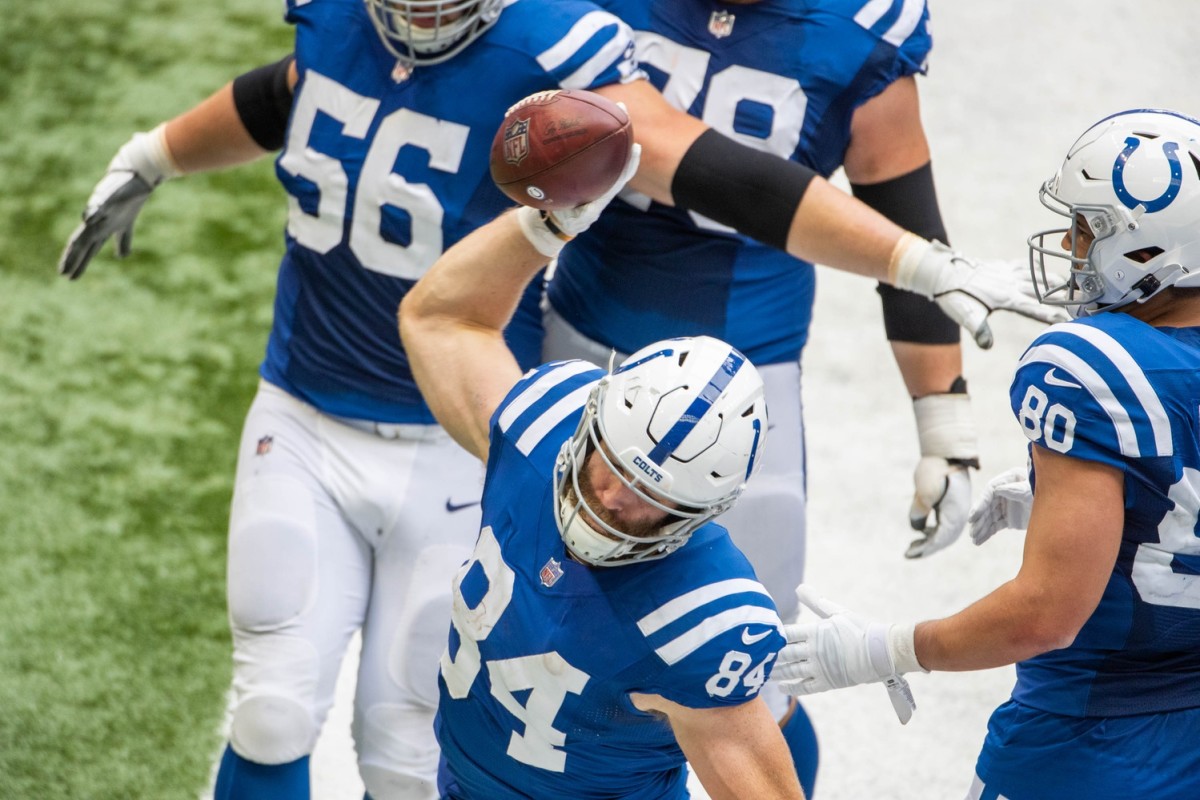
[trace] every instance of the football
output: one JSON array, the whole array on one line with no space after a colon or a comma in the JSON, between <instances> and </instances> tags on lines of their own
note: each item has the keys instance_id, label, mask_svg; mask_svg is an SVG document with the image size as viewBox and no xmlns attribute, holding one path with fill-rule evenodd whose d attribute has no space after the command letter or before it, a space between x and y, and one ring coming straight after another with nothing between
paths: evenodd
<instances>
[{"instance_id":1,"label":"football","mask_svg":"<svg viewBox=\"0 0 1200 800\"><path fill-rule=\"evenodd\" d=\"M628 162L634 140L630 120L622 108L598 94L583 90L553 90L531 95L510 108L493 140L490 161L491 176L499 189L517 203L544 210L567 209L594 200L610 188Z\"/></svg>"}]
</instances>

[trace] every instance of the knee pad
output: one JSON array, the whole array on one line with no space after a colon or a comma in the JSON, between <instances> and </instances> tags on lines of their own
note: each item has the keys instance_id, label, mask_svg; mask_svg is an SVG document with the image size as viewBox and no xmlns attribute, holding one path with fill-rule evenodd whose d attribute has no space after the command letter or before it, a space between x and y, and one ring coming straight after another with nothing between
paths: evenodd
<instances>
[{"instance_id":1,"label":"knee pad","mask_svg":"<svg viewBox=\"0 0 1200 800\"><path fill-rule=\"evenodd\" d=\"M437 676L440 658L447 645L451 612L451 582L457 570L471 555L470 549L456 546L433 546L421 551L413 568L409 590L403 599L403 611L388 649L388 678L419 705L434 708L438 701Z\"/></svg>"},{"instance_id":2,"label":"knee pad","mask_svg":"<svg viewBox=\"0 0 1200 800\"><path fill-rule=\"evenodd\" d=\"M227 583L228 608L233 626L248 631L269 631L284 626L311 608L316 596L317 574L316 517L313 499L300 481L289 476L265 475L252 477L238 487L231 518L228 552Z\"/></svg>"},{"instance_id":3,"label":"knee pad","mask_svg":"<svg viewBox=\"0 0 1200 800\"><path fill-rule=\"evenodd\" d=\"M391 704L380 704L369 709L358 718L354 727L356 746L359 757L359 771L371 800L436 800L439 796L436 782L439 756L439 750L433 730L434 708L407 707Z\"/></svg>"},{"instance_id":4,"label":"knee pad","mask_svg":"<svg viewBox=\"0 0 1200 800\"><path fill-rule=\"evenodd\" d=\"M234 710L230 730L230 745L237 754L246 760L265 765L286 764L311 754L317 740L318 728L309 710L290 698L270 695L256 695L242 700Z\"/></svg>"}]
</instances>

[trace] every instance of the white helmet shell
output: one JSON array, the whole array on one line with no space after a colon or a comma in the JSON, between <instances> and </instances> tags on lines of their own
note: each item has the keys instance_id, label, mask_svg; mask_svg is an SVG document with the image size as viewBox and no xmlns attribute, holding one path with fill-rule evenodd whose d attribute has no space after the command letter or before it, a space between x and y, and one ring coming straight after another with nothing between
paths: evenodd
<instances>
[{"instance_id":1,"label":"white helmet shell","mask_svg":"<svg viewBox=\"0 0 1200 800\"><path fill-rule=\"evenodd\" d=\"M767 424L763 382L756 368L735 348L716 339L704 336L661 341L635 352L593 389L576 434L565 444L558 463L556 500L560 530L573 554L590 564L605 565L662 557L682 545L697 527L731 507L760 462ZM611 527L589 508L578 487L578 476L587 457L594 453L645 501L672 515L657 535L633 537Z\"/></svg>"},{"instance_id":2,"label":"white helmet shell","mask_svg":"<svg viewBox=\"0 0 1200 800\"><path fill-rule=\"evenodd\" d=\"M1133 302L1143 302L1169 286L1200 286L1200 121L1170 110L1130 110L1112 115L1092 126L1074 143L1057 173L1044 183L1039 196L1046 207L1070 219L1069 227L1038 232L1029 239L1034 282L1043 303L1066 306L1076 316L1116 309ZM1093 240L1085 255L1066 252L1060 243L1065 235L1072 247L1080 235L1079 221L1086 222ZM1047 266L1051 257L1069 261L1070 276L1060 276Z\"/></svg>"}]
</instances>

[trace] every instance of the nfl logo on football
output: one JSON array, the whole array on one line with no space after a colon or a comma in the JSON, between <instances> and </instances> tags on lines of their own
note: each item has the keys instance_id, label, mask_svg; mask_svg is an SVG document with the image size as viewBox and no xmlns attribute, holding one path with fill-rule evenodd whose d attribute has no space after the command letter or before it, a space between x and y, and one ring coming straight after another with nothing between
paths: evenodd
<instances>
[{"instance_id":1,"label":"nfl logo on football","mask_svg":"<svg viewBox=\"0 0 1200 800\"><path fill-rule=\"evenodd\" d=\"M529 138L528 134L529 124L529 119L517 119L505 131L503 144L505 161L518 166L529 153Z\"/></svg>"},{"instance_id":2,"label":"nfl logo on football","mask_svg":"<svg viewBox=\"0 0 1200 800\"><path fill-rule=\"evenodd\" d=\"M735 15L726 11L714 11L711 16L709 21L708 28L709 32L716 38L723 38L729 36L732 32L735 20Z\"/></svg>"}]
</instances>

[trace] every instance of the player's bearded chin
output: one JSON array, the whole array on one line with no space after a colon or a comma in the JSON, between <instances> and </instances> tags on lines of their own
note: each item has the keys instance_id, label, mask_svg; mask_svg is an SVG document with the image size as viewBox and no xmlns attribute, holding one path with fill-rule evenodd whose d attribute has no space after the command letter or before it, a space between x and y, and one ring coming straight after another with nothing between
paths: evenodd
<instances>
[{"instance_id":1,"label":"player's bearded chin","mask_svg":"<svg viewBox=\"0 0 1200 800\"><path fill-rule=\"evenodd\" d=\"M586 507L590 509L608 525L635 538L640 538L657 535L664 522L661 521L655 523L645 522L632 523L619 519L615 511L604 506L598 498L591 481L590 471L586 465L579 472L578 480L580 492ZM568 484L567 489L567 499L575 504L581 517L591 527L607 537L608 533L596 527L591 515L583 507L579 507L574 487Z\"/></svg>"}]
</instances>

